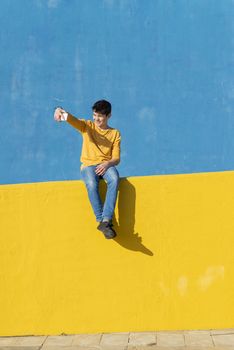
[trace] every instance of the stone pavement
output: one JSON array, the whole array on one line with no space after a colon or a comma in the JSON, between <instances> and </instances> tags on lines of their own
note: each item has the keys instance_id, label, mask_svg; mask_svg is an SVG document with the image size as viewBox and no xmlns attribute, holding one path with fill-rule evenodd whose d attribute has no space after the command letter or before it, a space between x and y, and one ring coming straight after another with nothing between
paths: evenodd
<instances>
[{"instance_id":1,"label":"stone pavement","mask_svg":"<svg viewBox=\"0 0 234 350\"><path fill-rule=\"evenodd\" d=\"M225 330L179 331L141 332L119 333L87 334L48 336L31 336L9 337L0 337L0 349L3 350L167 350L171 349L178 350L210 350L234 350L234 329L227 329Z\"/></svg>"}]
</instances>

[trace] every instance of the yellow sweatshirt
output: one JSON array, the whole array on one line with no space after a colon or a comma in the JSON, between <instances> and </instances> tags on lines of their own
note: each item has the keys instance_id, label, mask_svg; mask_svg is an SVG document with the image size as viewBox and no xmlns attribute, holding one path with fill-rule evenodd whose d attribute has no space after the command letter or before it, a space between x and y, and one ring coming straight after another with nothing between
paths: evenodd
<instances>
[{"instance_id":1,"label":"yellow sweatshirt","mask_svg":"<svg viewBox=\"0 0 234 350\"><path fill-rule=\"evenodd\" d=\"M67 122L75 128L79 130L83 138L83 142L81 155L80 159L82 164L81 166L85 166L96 165L109 160L114 159L120 161L120 147L121 137L120 133L117 129L111 128L103 130L97 127L91 120L79 119L68 113Z\"/></svg>"}]
</instances>

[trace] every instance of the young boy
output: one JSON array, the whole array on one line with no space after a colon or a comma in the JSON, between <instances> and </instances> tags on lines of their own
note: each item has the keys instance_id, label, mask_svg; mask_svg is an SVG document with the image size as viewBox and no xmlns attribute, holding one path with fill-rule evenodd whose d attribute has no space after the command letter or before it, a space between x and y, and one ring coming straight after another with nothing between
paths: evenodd
<instances>
[{"instance_id":1,"label":"young boy","mask_svg":"<svg viewBox=\"0 0 234 350\"><path fill-rule=\"evenodd\" d=\"M111 116L111 104L105 100L101 100L94 103L92 107L93 113L93 120L78 119L60 107L55 108L54 119L59 122L66 121L80 132L83 138L83 142L81 156L81 177L86 186L90 202L92 206L97 222L99 222L97 229L103 232L103 233L108 240L115 237L116 233L112 227L112 219L114 212L116 201L119 182L119 175L115 166L120 163L120 146L121 136L118 130L108 126L108 121ZM99 190L99 181L102 177L107 183L107 191L104 205L101 201Z\"/></svg>"}]
</instances>

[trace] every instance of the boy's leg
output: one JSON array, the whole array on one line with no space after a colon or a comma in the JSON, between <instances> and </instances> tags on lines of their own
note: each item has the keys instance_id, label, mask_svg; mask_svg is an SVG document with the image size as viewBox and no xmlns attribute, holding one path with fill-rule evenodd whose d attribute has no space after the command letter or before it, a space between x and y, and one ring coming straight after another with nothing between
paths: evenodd
<instances>
[{"instance_id":1,"label":"boy's leg","mask_svg":"<svg viewBox=\"0 0 234 350\"><path fill-rule=\"evenodd\" d=\"M81 177L85 184L87 189L89 199L92 206L92 208L98 222L102 222L102 216L103 206L99 193L99 177L95 172L95 170L96 166L86 166L81 169Z\"/></svg>"},{"instance_id":2,"label":"boy's leg","mask_svg":"<svg viewBox=\"0 0 234 350\"><path fill-rule=\"evenodd\" d=\"M107 183L107 191L104 206L103 205L102 220L105 221L111 221L114 213L116 202L118 189L119 181L119 174L117 170L113 165L112 167L108 168L106 172L103 176L103 177Z\"/></svg>"}]
</instances>

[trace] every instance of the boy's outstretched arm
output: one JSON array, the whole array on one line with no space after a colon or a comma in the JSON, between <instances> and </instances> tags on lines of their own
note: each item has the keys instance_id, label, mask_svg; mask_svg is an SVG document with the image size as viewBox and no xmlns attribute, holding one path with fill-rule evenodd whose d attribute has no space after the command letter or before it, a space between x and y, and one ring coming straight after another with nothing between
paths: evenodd
<instances>
[{"instance_id":1,"label":"boy's outstretched arm","mask_svg":"<svg viewBox=\"0 0 234 350\"><path fill-rule=\"evenodd\" d=\"M66 121L75 128L79 130L80 132L84 132L86 127L86 123L84 119L79 119L73 116L73 115L66 111L61 107L57 107L55 110L54 115L54 119L59 122L64 121Z\"/></svg>"}]
</instances>

